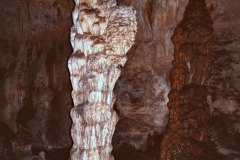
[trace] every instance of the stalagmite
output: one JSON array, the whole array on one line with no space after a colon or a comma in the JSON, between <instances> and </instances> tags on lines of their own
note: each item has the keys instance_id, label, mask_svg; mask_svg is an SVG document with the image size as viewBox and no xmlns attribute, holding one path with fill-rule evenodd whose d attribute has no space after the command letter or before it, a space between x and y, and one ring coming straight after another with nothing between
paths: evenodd
<instances>
[{"instance_id":1,"label":"stalagmite","mask_svg":"<svg viewBox=\"0 0 240 160\"><path fill-rule=\"evenodd\" d=\"M116 0L75 0L76 5L72 15L74 24L71 30L71 42L73 49L73 53L68 62L68 66L73 90L72 95L74 106L71 110L71 117L73 122L71 130L71 135L73 140L73 144L70 155L71 160L109 160L113 159L111 152L112 148L111 141L118 118L113 109L115 98L113 91L114 86L116 81L120 75L121 71L121 67L127 62L126 53L134 43L137 27L135 11L130 7L122 7L116 6Z\"/></svg>"}]
</instances>

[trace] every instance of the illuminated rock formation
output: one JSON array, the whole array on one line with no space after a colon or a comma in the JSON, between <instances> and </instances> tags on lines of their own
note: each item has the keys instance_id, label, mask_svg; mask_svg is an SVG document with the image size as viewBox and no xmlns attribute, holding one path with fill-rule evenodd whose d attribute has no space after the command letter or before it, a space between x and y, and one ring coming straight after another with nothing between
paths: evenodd
<instances>
[{"instance_id":1,"label":"illuminated rock formation","mask_svg":"<svg viewBox=\"0 0 240 160\"><path fill-rule=\"evenodd\" d=\"M73 142L73 146L71 150L71 160L107 160L114 159L110 153L112 149L111 141L118 118L113 109L113 105L115 101L115 97L113 93L113 89L116 81L121 73L121 68L126 63L127 59L125 55L130 48L134 43L137 26L135 12L131 7L116 7L116 3L115 0L80 0L82 1L76 0L76 5L73 14L73 20L74 24L71 30L71 43L74 51L68 62L68 66L70 73L71 81L73 89L72 94L74 105L71 111L71 116L73 123L71 131Z\"/></svg>"},{"instance_id":2,"label":"illuminated rock formation","mask_svg":"<svg viewBox=\"0 0 240 160\"><path fill-rule=\"evenodd\" d=\"M209 117L210 111L206 101L207 92L204 83L209 72L209 61L212 48L213 33L212 22L209 12L206 7L205 0L190 0L188 5L186 8L183 19L176 28L172 38L175 48L173 66L170 78L172 90L169 95L169 102L168 104L170 112L170 117L167 130L166 130L165 135L161 143L160 150L161 148L160 159L162 160L183 159L187 160L196 159L209 159L209 154L216 159L217 154L209 147L210 141L206 130L206 126L209 122Z\"/></svg>"}]
</instances>

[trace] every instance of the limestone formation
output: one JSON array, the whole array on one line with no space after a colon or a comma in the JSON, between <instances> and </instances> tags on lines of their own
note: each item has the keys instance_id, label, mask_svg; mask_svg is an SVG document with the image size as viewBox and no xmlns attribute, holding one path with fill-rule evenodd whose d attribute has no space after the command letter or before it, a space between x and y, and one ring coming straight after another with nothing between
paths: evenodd
<instances>
[{"instance_id":1,"label":"limestone formation","mask_svg":"<svg viewBox=\"0 0 240 160\"><path fill-rule=\"evenodd\" d=\"M169 101L168 105L170 112L170 117L167 129L161 143L160 150L160 160L185 159L185 160L200 159L208 159L209 154L215 159L219 159L217 154L205 144L210 144L207 134L206 126L209 122L209 107L207 106L206 99L207 92L204 86L205 80L208 74L209 60L210 54L211 54L213 35L212 21L208 9L207 11L205 0L190 0L186 8L183 19L176 28L172 38L175 48L174 58L172 71L170 76L171 86L171 91L169 95Z\"/></svg>"},{"instance_id":2,"label":"limestone formation","mask_svg":"<svg viewBox=\"0 0 240 160\"><path fill-rule=\"evenodd\" d=\"M110 153L112 149L111 141L118 118L117 114L113 109L113 105L115 101L113 90L116 81L121 73L121 67L127 62L126 54L134 42L137 28L135 12L131 7L116 7L116 0L75 0L76 5L72 15L74 24L71 30L71 42L73 49L73 53L68 62L68 66L73 90L72 95L74 106L71 111L71 117L73 122L71 131L71 135L73 140L73 145L71 151L71 160L107 160L114 159Z\"/></svg>"}]
</instances>

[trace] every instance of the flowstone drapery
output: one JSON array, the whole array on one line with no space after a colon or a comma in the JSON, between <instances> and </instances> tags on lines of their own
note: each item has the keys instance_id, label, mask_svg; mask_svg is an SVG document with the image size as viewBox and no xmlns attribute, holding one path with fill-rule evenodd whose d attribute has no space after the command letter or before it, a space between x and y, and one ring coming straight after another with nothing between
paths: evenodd
<instances>
[{"instance_id":1,"label":"flowstone drapery","mask_svg":"<svg viewBox=\"0 0 240 160\"><path fill-rule=\"evenodd\" d=\"M115 97L113 93L113 89L116 81L120 75L122 66L126 63L127 59L125 55L130 48L134 43L137 26L135 12L131 7L118 7L115 0L75 0L76 5L72 15L74 24L71 30L71 42L73 49L73 53L68 62L68 66L73 90L72 95L74 106L71 110L71 117L73 122L71 130L71 135L73 140L73 144L70 155L72 160L108 160L113 159L111 152L112 148L111 141L118 118L113 108Z\"/></svg>"}]
</instances>

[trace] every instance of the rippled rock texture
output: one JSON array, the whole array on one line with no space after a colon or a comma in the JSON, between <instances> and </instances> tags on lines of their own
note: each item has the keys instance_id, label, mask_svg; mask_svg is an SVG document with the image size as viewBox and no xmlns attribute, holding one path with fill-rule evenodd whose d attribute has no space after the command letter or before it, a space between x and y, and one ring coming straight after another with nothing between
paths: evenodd
<instances>
[{"instance_id":1,"label":"rippled rock texture","mask_svg":"<svg viewBox=\"0 0 240 160\"><path fill-rule=\"evenodd\" d=\"M128 61L122 71L121 76L117 82L115 92L117 100L116 101L115 108L120 117L113 139L113 154L122 159L159 159L159 146L160 136L166 126L168 119L168 110L167 106L168 98L168 94L170 90L169 76L172 66L172 64L174 49L171 39L175 28L182 18L185 7L188 1L172 0L168 1L162 0L119 0L118 5L130 5L134 7L137 12L138 30L135 44L129 52L128 55ZM129 151L125 151L127 147ZM147 149L151 147L150 151Z\"/></svg>"},{"instance_id":2,"label":"rippled rock texture","mask_svg":"<svg viewBox=\"0 0 240 160\"><path fill-rule=\"evenodd\" d=\"M118 7L115 0L106 1L96 0L98 1L80 0L82 1L76 0L75 7L73 13L73 20L74 24L71 30L71 42L74 51L68 62L68 67L70 72L70 76L73 89L72 95L74 106L71 110L71 117L73 122L71 132L73 143L70 156L70 160L112 160L114 159L111 153L112 149L111 141L118 118L117 113L112 109L116 99L113 90L115 84L121 73L121 69L125 64L127 60L126 53L134 43L137 28L136 13L132 7Z\"/></svg>"},{"instance_id":3,"label":"rippled rock texture","mask_svg":"<svg viewBox=\"0 0 240 160\"><path fill-rule=\"evenodd\" d=\"M207 145L209 140L207 136L206 127L210 113L210 109L207 104L206 98L207 92L206 87L203 85L207 77L211 52L213 41L213 30L211 17L204 0L194 1L196 0L190 0L185 12L183 19L177 26L172 39L175 46L174 60L170 80L172 89L169 98L170 118L167 131L161 144L161 160L184 159L207 159L209 155L214 156L210 151Z\"/></svg>"},{"instance_id":4,"label":"rippled rock texture","mask_svg":"<svg viewBox=\"0 0 240 160\"><path fill-rule=\"evenodd\" d=\"M239 43L239 39L234 36L239 32L236 27L239 23L234 16L238 11L231 5L239 6L240 3L234 2L218 1L196 1L190 0L185 12L183 19L176 29L172 39L175 46L175 50L172 73L170 78L172 90L169 95L170 118L169 125L160 146L161 152L160 156L161 160L180 159L184 159L188 160L195 159L239 159L239 130L236 124L239 119L239 104L238 100L239 94L235 81L239 81L238 77L238 72L233 71L234 66L238 66L237 60L239 56L236 49ZM230 31L224 27L224 24L230 25L233 29ZM228 49L233 51L228 53ZM233 39L228 37L234 37ZM223 33L230 32L227 34Z\"/></svg>"},{"instance_id":5,"label":"rippled rock texture","mask_svg":"<svg viewBox=\"0 0 240 160\"><path fill-rule=\"evenodd\" d=\"M1 14L0 34L0 88L1 92L0 97L0 117L1 125L8 125L7 129L0 130L4 134L8 136L8 130L14 133L14 136L9 137L7 141L12 145L11 150L18 152L25 151L29 151L31 146L47 150L52 148L65 147L69 147L71 143L69 132L71 122L68 113L72 104L70 96L71 90L71 86L69 80L69 76L66 65L67 59L71 53L71 47L69 43L69 29L71 25L71 13L73 5L72 1L19 0L2 0L0 3ZM4 140L6 136L1 136Z\"/></svg>"},{"instance_id":6,"label":"rippled rock texture","mask_svg":"<svg viewBox=\"0 0 240 160\"><path fill-rule=\"evenodd\" d=\"M172 67L172 61L175 55L171 37L175 29L178 33L183 33L177 26L182 19L188 0L117 0L117 6L133 6L137 12L138 29L135 43L127 54L128 60L116 85L114 91L116 95L116 102L114 107L118 114L120 119L117 124L112 142L115 159L145 160L160 159L160 139L166 125L168 117L167 103L169 98L170 116L172 112L171 107L175 102L181 106L177 112L181 118L174 121L199 127L194 132L189 129L183 134L194 139L186 143L197 145L194 156L203 153L226 159L239 158L239 127L239 73L240 46L239 29L239 0L206 0L206 5L212 20L213 36L209 49L213 48L207 58L203 56L207 48L204 38L199 37L199 43L204 45L203 49L194 43L198 41L194 32L193 37L194 42L185 47L189 54L183 56L184 66L179 77L186 77L184 82L177 78L177 85L184 84L178 92L178 102L170 101L177 96L171 93L168 99L167 94L171 91L170 82L173 77L169 77ZM71 121L69 115L69 110L73 106L70 94L72 90L67 69L67 60L72 52L69 40L70 27L72 26L71 15L74 5L73 0L0 0L0 20L0 92L0 159L4 159L2 155L15 155L20 158L32 154L44 156L44 149L46 159L66 160L68 151L71 146L70 131ZM199 26L194 23L185 23L184 28L195 28L187 25L195 25L201 34L208 23L202 25L202 21ZM189 21L195 21L199 6L190 14L193 18L188 17ZM176 39L179 45L186 43L186 38ZM197 124L188 122L188 119L199 120ZM186 36L191 38L189 31L183 31ZM173 141L169 141L169 146L174 145ZM209 152L202 150L206 146ZM23 149L27 155L21 155ZM195 52L194 47L201 51ZM187 63L190 59L192 63ZM167 131L163 138L167 136ZM179 113L188 113L183 115Z\"/></svg>"},{"instance_id":7,"label":"rippled rock texture","mask_svg":"<svg viewBox=\"0 0 240 160\"><path fill-rule=\"evenodd\" d=\"M239 128L240 116L240 88L239 84L240 80L240 72L239 68L240 64L240 49L240 20L238 15L240 14L239 8L240 6L240 2L236 0L232 0L228 1L222 0L217 1L215 0L208 0L207 3L208 6L211 11L211 16L213 20L214 36L214 45L213 51L211 55L211 61L209 77L208 81L206 83L208 87L209 93L208 99L208 103L211 109L211 121L210 125L209 130L212 134L212 138L216 146L216 150L220 153L223 159L240 159L240 132Z\"/></svg>"},{"instance_id":8,"label":"rippled rock texture","mask_svg":"<svg viewBox=\"0 0 240 160\"><path fill-rule=\"evenodd\" d=\"M69 37L69 29L72 24L71 19L71 12L73 8L73 1L61 0L27 0L29 1L17 0L11 1L3 0L0 5L2 11L0 15L2 20L1 26L1 91L1 122L9 128L13 135L19 135L19 140L23 146L28 146L26 149L34 144L36 150L64 147L70 147L71 143L69 134L70 122L68 111L72 105L70 96L71 90L69 76L66 67L67 60L72 51L68 41ZM177 23L181 20L187 1L183 0L162 0L122 1L117 1L117 6L133 6L137 12L138 30L135 44L128 54L129 61L123 69L123 73L115 89L117 101L114 107L119 115L120 119L113 140L114 152L116 156L121 154L126 147L130 147L129 154L132 149L141 151L153 147L159 153L159 136L154 136L162 133L166 125L168 112L167 105L169 89L168 75L171 69L171 62L173 58L173 46L171 41L171 37ZM15 141L10 135L7 141Z\"/></svg>"}]
</instances>

